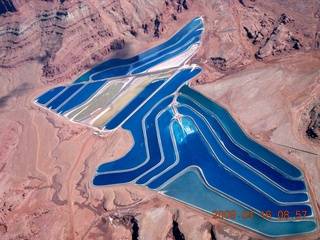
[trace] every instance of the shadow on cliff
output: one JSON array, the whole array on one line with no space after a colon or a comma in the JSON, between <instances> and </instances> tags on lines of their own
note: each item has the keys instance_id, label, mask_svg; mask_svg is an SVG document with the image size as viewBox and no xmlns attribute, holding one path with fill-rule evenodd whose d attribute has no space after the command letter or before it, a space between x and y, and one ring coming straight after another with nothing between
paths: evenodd
<instances>
[{"instance_id":1,"label":"shadow on cliff","mask_svg":"<svg viewBox=\"0 0 320 240\"><path fill-rule=\"evenodd\" d=\"M128 43L126 42L121 49L111 49L107 55L105 55L104 59L102 58L95 60L92 64L88 64L86 65L84 70L86 71L88 70L92 70L92 69L100 66L105 62L109 60L116 59L126 59L133 58L133 62L139 60L139 51L138 53L134 51L134 46L132 43ZM131 65L128 65L128 69L130 66Z\"/></svg>"},{"instance_id":2,"label":"shadow on cliff","mask_svg":"<svg viewBox=\"0 0 320 240\"><path fill-rule=\"evenodd\" d=\"M129 58L134 57L133 44L131 43L125 42L122 49L116 49L112 50L111 54L109 55L107 59L116 58L125 59Z\"/></svg>"},{"instance_id":3,"label":"shadow on cliff","mask_svg":"<svg viewBox=\"0 0 320 240\"><path fill-rule=\"evenodd\" d=\"M14 97L18 97L24 94L32 88L30 84L25 82L26 83L23 83L9 92L7 95L0 97L0 108L2 108L6 105L10 98Z\"/></svg>"}]
</instances>

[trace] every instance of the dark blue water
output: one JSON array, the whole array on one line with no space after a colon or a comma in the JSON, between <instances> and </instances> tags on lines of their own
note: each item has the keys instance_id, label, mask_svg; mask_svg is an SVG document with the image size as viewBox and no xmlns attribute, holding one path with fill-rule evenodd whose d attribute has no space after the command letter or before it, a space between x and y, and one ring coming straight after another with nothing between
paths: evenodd
<instances>
[{"instance_id":1,"label":"dark blue water","mask_svg":"<svg viewBox=\"0 0 320 240\"><path fill-rule=\"evenodd\" d=\"M170 179L171 179L181 172L192 166L198 166L203 171L203 177L208 183L212 187L226 194L233 199L237 201L240 201L251 208L261 211L270 210L273 212L277 212L283 208L262 193L251 186L246 182L236 176L231 172L227 170L218 162L216 158L209 149L207 144L199 133L197 125L189 118L182 118L182 126L175 120L172 126L176 144L179 154L179 158L180 160L176 166L166 172L147 185L152 189L157 189ZM312 211L310 205L296 204L286 206L286 209L291 212L295 212L297 210L306 210L308 216L312 215Z\"/></svg>"},{"instance_id":2,"label":"dark blue water","mask_svg":"<svg viewBox=\"0 0 320 240\"><path fill-rule=\"evenodd\" d=\"M65 86L59 86L61 87L57 87L50 90L45 93L37 98L36 101L41 104L45 104L59 93L64 89L67 87Z\"/></svg>"},{"instance_id":3,"label":"dark blue water","mask_svg":"<svg viewBox=\"0 0 320 240\"><path fill-rule=\"evenodd\" d=\"M75 84L77 85L72 85L67 88L64 92L51 102L47 105L47 108L56 109L58 107L67 99L84 85L82 84Z\"/></svg>"},{"instance_id":4,"label":"dark blue water","mask_svg":"<svg viewBox=\"0 0 320 240\"><path fill-rule=\"evenodd\" d=\"M261 161L258 157L254 155L249 153L242 148L237 145L233 140L232 142L230 135L226 133L226 129L221 126L221 122L218 121L218 116L215 115L216 112L211 112L211 114L203 108L198 105L185 95L180 95L177 100L178 102L186 104L194 109L200 113L208 122L215 133L219 138L219 139L233 155L237 157L259 172L268 177L268 178L287 190L292 191L306 190L305 184L303 180L294 180L289 178L285 175L268 165L263 161ZM282 157L279 161L286 161ZM236 124L234 121L232 124Z\"/></svg>"},{"instance_id":5,"label":"dark blue water","mask_svg":"<svg viewBox=\"0 0 320 240\"><path fill-rule=\"evenodd\" d=\"M71 109L81 104L87 100L101 87L107 82L105 81L100 81L96 82L87 84L74 96L66 103L61 107L57 110L57 112L62 114Z\"/></svg>"},{"instance_id":6,"label":"dark blue water","mask_svg":"<svg viewBox=\"0 0 320 240\"><path fill-rule=\"evenodd\" d=\"M302 178L302 172L296 167L266 148L254 141L248 137L234 120L228 112L228 111L223 108L194 90L187 86L182 87L179 91L189 96L194 99L194 101L198 102L204 107L217 116L224 127L231 136L234 141L239 143L242 146L253 153L265 160L267 164L268 164L282 172L292 178Z\"/></svg>"},{"instance_id":7,"label":"dark blue water","mask_svg":"<svg viewBox=\"0 0 320 240\"><path fill-rule=\"evenodd\" d=\"M97 171L98 173L111 172L124 171L122 175L125 175L127 171L138 167L145 162L147 156L146 151L146 147L144 139L143 131L141 122L136 122L135 125L136 131L132 132L132 136L134 141L134 145L126 155L112 162L102 164L98 167ZM93 183L95 185L107 185L103 179L109 178L107 177L100 177L103 175L99 175L94 178Z\"/></svg>"},{"instance_id":8,"label":"dark blue water","mask_svg":"<svg viewBox=\"0 0 320 240\"><path fill-rule=\"evenodd\" d=\"M137 165L138 163L139 168L129 171L116 173L112 173L99 175L95 177L93 183L98 186L101 181L105 185L109 185L130 182L137 178L153 167L157 165L161 159L161 155L157 135L155 120L156 115L162 110L168 106L172 100L172 97L166 99L156 106L146 119L145 122L146 132L145 130L146 136L146 140L147 144L148 152L146 159L139 158L134 160ZM124 159L123 163L127 162L129 159ZM135 117L131 120L134 121ZM145 160L142 163L141 160ZM172 116L167 116L170 118ZM135 156L140 156L139 154ZM127 166L124 167L127 168Z\"/></svg>"},{"instance_id":9,"label":"dark blue water","mask_svg":"<svg viewBox=\"0 0 320 240\"><path fill-rule=\"evenodd\" d=\"M276 186L256 172L248 168L232 156L228 154L227 149L222 146L221 143L213 133L206 123L203 118L199 116L195 110L188 107L178 107L179 112L183 115L191 117L197 124L203 136L210 145L214 153L217 160L219 160L219 163L228 168L232 170L238 175L247 181L255 187L259 189L277 201L284 203L308 201L308 195L305 193L297 193L297 194L285 192L281 190Z\"/></svg>"},{"instance_id":10,"label":"dark blue water","mask_svg":"<svg viewBox=\"0 0 320 240\"><path fill-rule=\"evenodd\" d=\"M166 42L146 51L138 55L128 59L114 59L108 60L105 62L92 69L77 79L74 83L77 83L89 80L91 75L100 71L116 67L120 67L126 65L132 64L140 60L158 52L176 43L177 42L187 34L194 28L200 24L204 25L201 19L202 18L196 17L191 21L171 38L167 41ZM128 69L131 67L127 65ZM121 69L125 72L127 71L123 69Z\"/></svg>"},{"instance_id":11,"label":"dark blue water","mask_svg":"<svg viewBox=\"0 0 320 240\"><path fill-rule=\"evenodd\" d=\"M162 158L163 162L160 165L153 169L143 176L136 181L137 184L145 184L149 181L155 176L159 174L174 164L177 160L171 137L170 130L170 125L173 117L173 113L171 108L170 108L160 115L158 119L157 120L159 129L160 141L163 152L162 153Z\"/></svg>"},{"instance_id":12,"label":"dark blue water","mask_svg":"<svg viewBox=\"0 0 320 240\"><path fill-rule=\"evenodd\" d=\"M92 76L92 80L98 80L107 78L123 76L128 74L130 72L131 68L132 65L125 65L127 66L114 67L116 68L109 69L102 72L96 74Z\"/></svg>"},{"instance_id":13,"label":"dark blue water","mask_svg":"<svg viewBox=\"0 0 320 240\"><path fill-rule=\"evenodd\" d=\"M117 127L134 111L153 93L164 83L165 79L161 80L159 80L151 83L146 86L135 98L118 113L105 125L106 130L107 129L113 129Z\"/></svg>"},{"instance_id":14,"label":"dark blue water","mask_svg":"<svg viewBox=\"0 0 320 240\"><path fill-rule=\"evenodd\" d=\"M228 221L248 227L253 230L267 236L274 237L293 235L301 234L315 231L317 229L317 225L314 220L298 221L292 221L290 220L282 222L270 221L262 218L260 214L254 214L253 218L249 218L247 219L242 217L242 211L248 212L252 209L247 209L225 197L207 188L205 183L203 183L200 173L196 170L190 170L160 190L165 192L165 195L170 196L176 199L197 207L212 214L212 210L223 211L227 210L229 211L234 210L237 216L233 219L228 219ZM290 216L296 216L294 212L290 212ZM283 206L282 211L286 211L286 206ZM272 216L277 215L277 212L272 212Z\"/></svg>"}]
</instances>

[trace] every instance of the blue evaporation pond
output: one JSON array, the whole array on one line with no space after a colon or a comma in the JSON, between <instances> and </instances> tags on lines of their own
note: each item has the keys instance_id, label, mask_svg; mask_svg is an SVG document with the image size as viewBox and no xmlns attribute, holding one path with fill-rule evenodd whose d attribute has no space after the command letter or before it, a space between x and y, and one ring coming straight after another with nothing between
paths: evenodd
<instances>
[{"instance_id":1,"label":"blue evaporation pond","mask_svg":"<svg viewBox=\"0 0 320 240\"><path fill-rule=\"evenodd\" d=\"M159 64L176 56L184 52L192 45L200 42L200 37L196 37L187 45L181 47L177 50L169 54L163 56L142 66L132 71L132 74L138 74L143 72Z\"/></svg>"},{"instance_id":2,"label":"blue evaporation pond","mask_svg":"<svg viewBox=\"0 0 320 240\"><path fill-rule=\"evenodd\" d=\"M93 181L93 185L111 185L125 183L133 183L145 185L152 189L164 191L166 195L170 196L206 211L213 211L213 207L220 209L224 206L236 211L251 210L255 211L254 219L249 219L238 218L231 221L268 236L286 236L314 231L317 227L313 218L295 221L277 221L278 216L274 215L270 221L258 215L262 211L270 210L274 213L281 211L289 211L292 217L298 211L305 211L307 216L313 216L312 208L308 203L308 197L303 179L291 179L282 172L274 171L282 176L282 185L286 186L286 182L292 181L293 191L289 190L284 191L271 173L262 174L243 160L243 156L252 158L268 167L264 161L252 154L244 154L247 150L234 140L228 130L233 127L228 125L237 124L232 118L227 118L221 121L219 113L210 111L202 105L202 101L196 102L195 99L199 100L199 96L189 95L180 95L172 106L173 97L165 98L165 93L171 94L178 85L184 82L181 78L188 77L190 70L179 73L160 89L146 102L124 123L123 127L131 132L135 142L129 153L119 160L101 165ZM189 170L188 169L200 168L203 175L201 177L206 183L202 182L196 172L198 183L193 177L190 183L182 177L176 177ZM175 116L175 112L180 114L179 119ZM208 202L203 196L210 196ZM217 199L218 205L212 200ZM204 98L205 102L211 100Z\"/></svg>"},{"instance_id":3,"label":"blue evaporation pond","mask_svg":"<svg viewBox=\"0 0 320 240\"><path fill-rule=\"evenodd\" d=\"M162 87L150 98L123 124L122 128L129 130L132 134L135 144L133 148L131 148L135 150L134 155L131 150L127 155L120 159L111 163L107 163L100 165L97 171L98 173L109 172L123 171L125 169L136 168L145 161L146 157L146 149L143 131L142 120L148 112L162 100L167 96L175 92L182 84L195 76L200 73L201 70L198 68L193 69L184 69L179 72L175 75ZM172 101L172 98L168 98L164 100L167 105ZM99 181L99 185L104 183ZM124 182L118 182L119 184ZM112 178L111 174L109 177ZM97 178L98 176L94 177Z\"/></svg>"},{"instance_id":4,"label":"blue evaporation pond","mask_svg":"<svg viewBox=\"0 0 320 240\"><path fill-rule=\"evenodd\" d=\"M149 97L153 94L156 89L157 89L164 83L165 79L162 79L155 81L148 84L132 101L128 104L118 113L105 125L106 130L107 129L113 129L117 127L134 111Z\"/></svg>"},{"instance_id":5,"label":"blue evaporation pond","mask_svg":"<svg viewBox=\"0 0 320 240\"><path fill-rule=\"evenodd\" d=\"M47 105L47 108L51 109L55 109L61 105L64 102L73 94L83 86L83 84L77 84L69 87L56 98Z\"/></svg>"},{"instance_id":6,"label":"blue evaporation pond","mask_svg":"<svg viewBox=\"0 0 320 240\"><path fill-rule=\"evenodd\" d=\"M90 77L99 72L103 75L97 77L93 77L94 80L96 80L107 77L112 77L124 75L128 73L132 69L131 65L142 60L150 61L148 60L154 60L155 56L153 55L175 44L185 37L189 35L191 31L191 37L194 33L194 35L201 35L196 31L200 28L203 28L203 20L199 17L197 17L192 20L172 37L167 41L153 48L141 53L140 54L128 59L114 59L108 60L87 72L77 79L74 83L78 83L88 81L90 80ZM112 72L108 72L108 70L113 68L119 68L119 70L111 70L115 73L113 75ZM102 74L106 71L106 75ZM137 64L136 67L141 65Z\"/></svg>"},{"instance_id":7,"label":"blue evaporation pond","mask_svg":"<svg viewBox=\"0 0 320 240\"><path fill-rule=\"evenodd\" d=\"M171 78L152 82L143 90L136 97L105 125L105 129L113 129L120 126L131 133L134 143L126 155L115 161L100 165L92 182L97 186L130 183L140 184L152 189L163 191L167 195L210 213L214 210L235 210L238 216L229 221L268 236L285 236L313 232L317 227L302 171L296 167L248 137L237 124L226 110L186 85L179 87L201 72L200 68L190 68L178 69ZM57 87L47 92L36 99L38 103L62 113L69 111L89 100L107 82L100 79L144 72L152 67L184 52L194 44L198 44L204 29L202 18L196 17L166 42L129 59L111 59L90 70L79 78L70 87ZM306 219L279 219L276 213L280 211L289 211L291 217L298 211L306 211ZM254 219L245 219L241 216L242 211L255 211ZM259 212L271 210L274 218L268 220L261 217ZM179 88L180 95L176 94Z\"/></svg>"},{"instance_id":8,"label":"blue evaporation pond","mask_svg":"<svg viewBox=\"0 0 320 240\"><path fill-rule=\"evenodd\" d=\"M97 82L89 83L84 86L81 90L66 103L60 108L56 111L63 114L63 113L81 104L87 100L90 97L102 86L107 82L105 81L99 81Z\"/></svg>"},{"instance_id":9,"label":"blue evaporation pond","mask_svg":"<svg viewBox=\"0 0 320 240\"><path fill-rule=\"evenodd\" d=\"M296 167L266 148L254 141L248 137L234 120L228 112L228 111L212 101L211 101L196 91L187 86L185 86L180 89L180 92L187 95L193 99L207 109L213 113L218 117L220 121L234 140L247 150L259 156L266 161L266 163L276 168L280 171L292 178L302 178L302 172Z\"/></svg>"},{"instance_id":10,"label":"blue evaporation pond","mask_svg":"<svg viewBox=\"0 0 320 240\"><path fill-rule=\"evenodd\" d=\"M258 157L254 155L249 153L245 149L241 148L241 143L237 143L233 141L232 137L223 126L219 119L216 115L216 111L208 112L205 108L201 107L197 104L190 98L185 95L180 95L177 100L179 103L186 104L190 107L195 111L199 112L206 120L210 125L211 128L218 138L222 142L229 152L254 169L264 175L284 189L291 191L299 191L307 189L303 180L297 180L289 178L285 175L269 165ZM187 113L192 114L192 110ZM231 122L232 125L237 123ZM282 161L286 161L283 158ZM231 123L229 121L228 125Z\"/></svg>"},{"instance_id":11,"label":"blue evaporation pond","mask_svg":"<svg viewBox=\"0 0 320 240\"><path fill-rule=\"evenodd\" d=\"M135 144L133 147L125 157L116 161L117 165L114 169L119 169L119 165L123 163L122 169L125 169L125 172L113 172L110 174L104 174L98 175L94 178L93 183L95 185L109 185L116 184L124 182L131 182L143 175L151 169L159 164L161 160L161 155L159 146L158 141L156 127L154 121L155 117L159 112L168 107L168 103L169 105L172 100L172 96L159 103L147 117L145 125L147 129L146 133L147 145L149 155L145 155L145 148L141 148L141 144ZM132 166L132 168L128 170L128 164L130 160L130 163L135 163L136 166ZM172 116L167 115L165 121L170 121ZM138 155L140 158L136 159ZM144 158L140 157L144 155ZM134 151L135 155L132 154Z\"/></svg>"},{"instance_id":12,"label":"blue evaporation pond","mask_svg":"<svg viewBox=\"0 0 320 240\"><path fill-rule=\"evenodd\" d=\"M253 209L256 209L260 211L267 209L275 212L279 210L280 206L263 193L249 184L245 179L241 179L222 165L219 160L219 156L226 157L225 150L224 150L215 145L211 142L211 147L214 151L209 150L208 145L209 143L203 137L196 123L188 117L183 117L180 122L175 120L172 127L172 131L174 135L178 154L179 152L179 161L176 165L148 184L148 187L154 189L158 189L170 179L171 179L186 169L192 166L197 166L203 171L204 177L210 186L226 194L236 200L240 201ZM307 216L311 216L312 212L309 205L297 204L287 205L286 209L290 211L303 210L307 211ZM238 169L239 172L244 169ZM228 182L224 180L228 178Z\"/></svg>"},{"instance_id":13,"label":"blue evaporation pond","mask_svg":"<svg viewBox=\"0 0 320 240\"><path fill-rule=\"evenodd\" d=\"M41 104L45 104L59 93L64 89L67 87L65 86L59 86L61 87L57 87L50 90L45 93L37 98L36 101Z\"/></svg>"},{"instance_id":14,"label":"blue evaporation pond","mask_svg":"<svg viewBox=\"0 0 320 240\"><path fill-rule=\"evenodd\" d=\"M287 236L301 234L315 231L317 228L316 222L312 220L298 221L291 220L282 222L276 221L270 221L260 216L260 214L254 214L252 218L246 218L246 213L251 211L251 209L245 208L207 187L204 183L201 176L197 170L190 169L190 170L160 189L166 195L193 206L206 211L211 214L213 210L232 211L233 209L236 213L236 217L233 219L228 219L228 221L244 226L264 235L271 237ZM285 211L287 207L283 207L282 210ZM277 215L274 211L272 215ZM290 216L295 216L293 212Z\"/></svg>"},{"instance_id":15,"label":"blue evaporation pond","mask_svg":"<svg viewBox=\"0 0 320 240\"><path fill-rule=\"evenodd\" d=\"M202 32L200 29L204 26L201 24L186 36L181 40L173 45L151 55L147 55L144 59L139 56L139 61L136 62L129 65L117 67L116 68L108 69L99 73L93 75L91 80L97 80L106 78L122 76L128 74L131 70L133 74L137 74L142 72L152 67L165 61L182 53L188 49L192 45L200 42L200 36ZM199 30L201 31L194 31Z\"/></svg>"},{"instance_id":16,"label":"blue evaporation pond","mask_svg":"<svg viewBox=\"0 0 320 240\"><path fill-rule=\"evenodd\" d=\"M260 174L244 165L239 159L228 153L229 149L224 147L223 142L219 141L217 137L211 130L207 124L205 117L204 119L197 114L194 109L187 107L183 107L179 106L178 109L180 114L190 116L195 121L201 130L202 135L210 145L210 146L220 163L226 168L232 171L236 175L244 179L248 182L254 187L260 190L277 201L284 203L297 202L301 202L308 201L308 195L305 193L291 193L284 191L279 188L269 180L265 178ZM221 135L226 134L222 129Z\"/></svg>"},{"instance_id":17,"label":"blue evaporation pond","mask_svg":"<svg viewBox=\"0 0 320 240\"><path fill-rule=\"evenodd\" d=\"M138 184L146 184L153 178L171 166L174 165L177 159L176 156L175 151L172 140L170 131L171 127L171 123L174 115L172 108L169 108L161 114L157 119L155 124L158 124L158 129L162 129L159 131L160 139L159 145L160 144L162 149L165 149L159 157L162 157L162 163L150 169L143 174L136 182Z\"/></svg>"}]
</instances>

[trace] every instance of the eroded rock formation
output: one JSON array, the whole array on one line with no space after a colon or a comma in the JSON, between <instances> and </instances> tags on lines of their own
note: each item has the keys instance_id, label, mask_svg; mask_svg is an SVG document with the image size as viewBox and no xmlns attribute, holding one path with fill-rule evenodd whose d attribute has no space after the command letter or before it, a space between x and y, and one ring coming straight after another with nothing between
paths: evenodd
<instances>
[{"instance_id":1,"label":"eroded rock formation","mask_svg":"<svg viewBox=\"0 0 320 240\"><path fill-rule=\"evenodd\" d=\"M309 124L307 129L306 132L309 138L316 140L319 140L320 134L320 105L315 105L310 112L310 124Z\"/></svg>"}]
</instances>

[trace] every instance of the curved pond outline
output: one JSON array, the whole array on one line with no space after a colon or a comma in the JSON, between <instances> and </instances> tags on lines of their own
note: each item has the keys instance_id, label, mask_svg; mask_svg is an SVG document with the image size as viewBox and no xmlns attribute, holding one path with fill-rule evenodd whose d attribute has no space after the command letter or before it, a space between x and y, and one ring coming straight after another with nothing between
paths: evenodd
<instances>
[{"instance_id":1,"label":"curved pond outline","mask_svg":"<svg viewBox=\"0 0 320 240\"><path fill-rule=\"evenodd\" d=\"M93 186L106 186L127 183L142 185L171 197L209 213L220 205L220 211L225 206L239 211L248 210L252 211L255 217L253 221L245 221L241 218L227 220L267 236L286 236L314 232L318 227L304 177L301 170L266 148L249 138L242 130L227 111L223 108L189 87L186 83L201 73L200 67L183 65L195 54L201 43L201 36L204 30L202 18L196 17L166 42L129 59L111 59L88 71L70 85L53 88L37 98L36 103L66 116L76 109L86 109L94 99L106 89L106 85L114 81L124 83L118 93L113 93L112 101L105 104L99 111L112 107L112 102L124 97L127 89L142 77L150 76L149 82L127 105L123 105L122 109L103 125L105 131L114 131L120 127L131 132L134 143L131 149L122 157L115 161L101 164L93 179ZM269 219L262 218L260 212L269 210L275 212L288 210L292 216L297 211L305 211L305 217L301 219L284 219L276 215ZM174 69L169 77L153 76L151 71L161 73L169 69ZM84 114L80 121L87 121ZM183 57L177 64L172 63ZM207 196L206 200L198 196Z\"/></svg>"}]
</instances>

